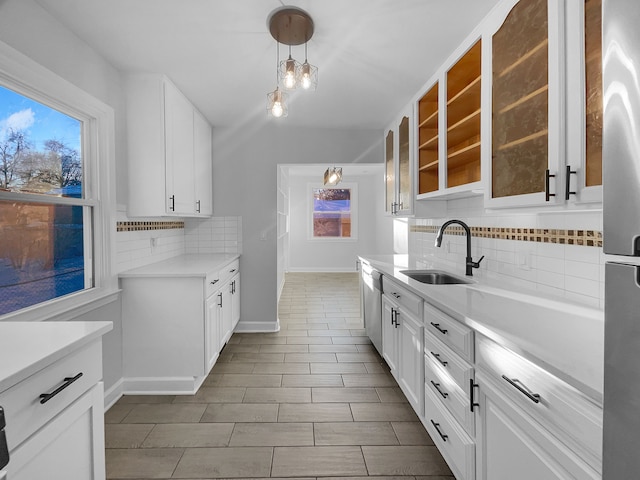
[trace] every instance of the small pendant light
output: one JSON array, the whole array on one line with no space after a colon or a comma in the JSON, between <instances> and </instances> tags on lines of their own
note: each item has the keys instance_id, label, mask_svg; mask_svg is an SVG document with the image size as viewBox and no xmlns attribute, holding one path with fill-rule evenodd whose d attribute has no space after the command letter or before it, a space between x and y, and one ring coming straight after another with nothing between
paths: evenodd
<instances>
[{"instance_id":1,"label":"small pendant light","mask_svg":"<svg viewBox=\"0 0 640 480\"><path fill-rule=\"evenodd\" d=\"M286 117L288 114L288 108L287 104L288 100L288 95L284 92L280 90L278 85L279 73L278 67L280 63L279 58L279 43L277 43L276 84L276 89L272 92L267 94L267 114L275 118Z\"/></svg>"},{"instance_id":2,"label":"small pendant light","mask_svg":"<svg viewBox=\"0 0 640 480\"><path fill-rule=\"evenodd\" d=\"M318 82L318 68L308 63L307 56L307 42L305 42L305 60L301 67L300 82L301 87L306 90L316 90Z\"/></svg>"}]
</instances>

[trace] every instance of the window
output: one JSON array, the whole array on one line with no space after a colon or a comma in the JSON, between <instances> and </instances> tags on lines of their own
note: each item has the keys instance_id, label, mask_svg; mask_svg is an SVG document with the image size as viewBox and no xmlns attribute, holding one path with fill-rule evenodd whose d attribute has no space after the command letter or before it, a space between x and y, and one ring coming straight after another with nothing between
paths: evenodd
<instances>
[{"instance_id":1,"label":"window","mask_svg":"<svg viewBox=\"0 0 640 480\"><path fill-rule=\"evenodd\" d=\"M348 189L344 184L342 188L328 188L312 187L312 237L326 239L351 239L355 238L355 187L351 185Z\"/></svg>"},{"instance_id":2,"label":"window","mask_svg":"<svg viewBox=\"0 0 640 480\"><path fill-rule=\"evenodd\" d=\"M109 223L109 212L115 211L112 188L114 175L113 142L113 110L71 84L5 45L0 44L0 319L42 320L53 317L64 319L66 313L100 299L112 298L117 286L110 267L113 236Z\"/></svg>"}]
</instances>

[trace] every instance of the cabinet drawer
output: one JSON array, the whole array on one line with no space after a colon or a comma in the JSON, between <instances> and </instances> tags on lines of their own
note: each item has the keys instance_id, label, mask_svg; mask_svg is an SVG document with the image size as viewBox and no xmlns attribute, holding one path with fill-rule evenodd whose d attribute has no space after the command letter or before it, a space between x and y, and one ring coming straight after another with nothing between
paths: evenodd
<instances>
[{"instance_id":1,"label":"cabinet drawer","mask_svg":"<svg viewBox=\"0 0 640 480\"><path fill-rule=\"evenodd\" d=\"M454 319L443 312L426 303L424 304L424 321L426 329L458 354L465 360L472 363L474 358L473 352L474 348L474 334L473 330Z\"/></svg>"},{"instance_id":2,"label":"cabinet drawer","mask_svg":"<svg viewBox=\"0 0 640 480\"><path fill-rule=\"evenodd\" d=\"M453 472L456 478L467 479L475 479L475 443L465 432L434 395L431 389L425 386L425 425L431 437Z\"/></svg>"},{"instance_id":3,"label":"cabinet drawer","mask_svg":"<svg viewBox=\"0 0 640 480\"><path fill-rule=\"evenodd\" d=\"M477 367L489 373L499 387L502 393L509 398L537 421L553 432L565 443L570 446L593 467L599 471L601 467L602 437L602 408L589 398L574 388L533 363L485 338L478 335L477 344Z\"/></svg>"},{"instance_id":4,"label":"cabinet drawer","mask_svg":"<svg viewBox=\"0 0 640 480\"><path fill-rule=\"evenodd\" d=\"M470 408L470 392L469 394L470 383L468 382L465 388L461 388L452 379L448 372L440 365L429 357L425 355L425 385L448 410L462 426L466 432L473 436L475 431L474 414Z\"/></svg>"},{"instance_id":5,"label":"cabinet drawer","mask_svg":"<svg viewBox=\"0 0 640 480\"><path fill-rule=\"evenodd\" d=\"M31 376L0 394L0 403L4 408L7 421L6 432L10 452L32 434L101 380L102 376L101 360L102 362L101 343L98 341L68 355ZM65 384L65 378L72 378L82 373L77 380L71 383L44 404L40 403L40 395L44 393L51 393Z\"/></svg>"},{"instance_id":6,"label":"cabinet drawer","mask_svg":"<svg viewBox=\"0 0 640 480\"><path fill-rule=\"evenodd\" d=\"M221 269L219 273L221 281L225 281L230 278L238 272L239 272L239 259L237 259Z\"/></svg>"},{"instance_id":7,"label":"cabinet drawer","mask_svg":"<svg viewBox=\"0 0 640 480\"><path fill-rule=\"evenodd\" d=\"M220 279L220 275L218 271L207 274L205 281L205 299L207 298L217 290L219 289L221 284Z\"/></svg>"},{"instance_id":8,"label":"cabinet drawer","mask_svg":"<svg viewBox=\"0 0 640 480\"><path fill-rule=\"evenodd\" d=\"M468 389L470 380L473 378L473 367L462 359L462 358L441 342L429 332L425 330L424 337L424 350L425 356L429 357L442 367L462 390Z\"/></svg>"},{"instance_id":9,"label":"cabinet drawer","mask_svg":"<svg viewBox=\"0 0 640 480\"><path fill-rule=\"evenodd\" d=\"M383 275L383 293L389 296L403 309L408 311L417 318L421 318L422 314L422 306L424 302L422 298L414 294L405 288L394 282L387 277Z\"/></svg>"}]
</instances>

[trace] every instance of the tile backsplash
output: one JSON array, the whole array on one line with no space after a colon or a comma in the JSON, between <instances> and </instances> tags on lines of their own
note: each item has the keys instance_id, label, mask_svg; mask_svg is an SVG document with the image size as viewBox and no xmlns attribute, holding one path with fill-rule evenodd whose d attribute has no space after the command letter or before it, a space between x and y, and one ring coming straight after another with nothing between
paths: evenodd
<instances>
[{"instance_id":1,"label":"tile backsplash","mask_svg":"<svg viewBox=\"0 0 640 480\"><path fill-rule=\"evenodd\" d=\"M242 245L242 224L241 217L214 217L202 219L186 219L128 218L125 211L121 209L117 212L116 239L116 264L117 272L139 267L167 259L187 253L241 253Z\"/></svg>"},{"instance_id":2,"label":"tile backsplash","mask_svg":"<svg viewBox=\"0 0 640 480\"><path fill-rule=\"evenodd\" d=\"M484 254L480 269L474 269L474 276L495 280L521 291L535 291L547 297L563 299L598 308L603 308L604 290L604 257L602 251L602 211L515 213L507 211L485 212L481 197L448 201L446 218L416 218L409 221L409 255L415 259L436 259L453 270L463 273L465 269L466 239L456 224L446 230L441 248L435 247L436 230L446 221L453 218L461 220L472 228L472 256L476 262Z\"/></svg>"}]
</instances>

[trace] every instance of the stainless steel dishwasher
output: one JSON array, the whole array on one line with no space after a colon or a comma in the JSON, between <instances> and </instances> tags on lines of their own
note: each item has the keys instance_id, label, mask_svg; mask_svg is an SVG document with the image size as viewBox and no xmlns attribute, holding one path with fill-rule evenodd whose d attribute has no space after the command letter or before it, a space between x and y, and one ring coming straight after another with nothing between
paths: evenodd
<instances>
[{"instance_id":1,"label":"stainless steel dishwasher","mask_svg":"<svg viewBox=\"0 0 640 480\"><path fill-rule=\"evenodd\" d=\"M381 356L382 354L382 309L381 300L382 290L381 273L376 270L367 263L361 261L361 270L363 294L363 311L364 325L366 333Z\"/></svg>"}]
</instances>

